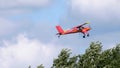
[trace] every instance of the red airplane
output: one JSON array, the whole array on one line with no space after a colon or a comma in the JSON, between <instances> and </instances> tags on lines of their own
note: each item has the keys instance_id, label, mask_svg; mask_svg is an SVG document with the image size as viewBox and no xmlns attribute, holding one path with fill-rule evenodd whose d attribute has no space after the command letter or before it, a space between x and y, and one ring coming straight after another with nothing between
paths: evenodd
<instances>
[{"instance_id":1,"label":"red airplane","mask_svg":"<svg viewBox=\"0 0 120 68\"><path fill-rule=\"evenodd\" d=\"M56 35L58 35L59 38L61 35L71 34L76 33L82 33L83 34L83 38L85 38L87 34L87 37L89 37L89 35L88 31L92 29L89 27L85 27L83 26L89 23L85 23L81 25L79 25L68 30L64 30L60 27L62 26L57 25L56 28L58 32Z\"/></svg>"}]
</instances>

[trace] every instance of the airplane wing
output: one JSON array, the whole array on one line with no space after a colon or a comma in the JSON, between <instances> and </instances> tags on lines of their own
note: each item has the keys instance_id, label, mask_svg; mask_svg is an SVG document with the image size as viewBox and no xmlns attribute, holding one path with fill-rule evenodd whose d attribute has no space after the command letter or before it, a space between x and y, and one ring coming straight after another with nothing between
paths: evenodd
<instances>
[{"instance_id":1,"label":"airplane wing","mask_svg":"<svg viewBox=\"0 0 120 68\"><path fill-rule=\"evenodd\" d=\"M90 24L87 22L85 23L84 23L80 25L76 26L76 28L79 28L87 24Z\"/></svg>"}]
</instances>

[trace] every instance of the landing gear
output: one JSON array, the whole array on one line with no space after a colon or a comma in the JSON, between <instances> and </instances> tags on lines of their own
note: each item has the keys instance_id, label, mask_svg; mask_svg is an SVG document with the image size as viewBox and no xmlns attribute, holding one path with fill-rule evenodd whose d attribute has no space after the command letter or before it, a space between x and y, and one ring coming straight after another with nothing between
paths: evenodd
<instances>
[{"instance_id":1,"label":"landing gear","mask_svg":"<svg viewBox=\"0 0 120 68\"><path fill-rule=\"evenodd\" d=\"M85 36L82 37L85 38Z\"/></svg>"},{"instance_id":2,"label":"landing gear","mask_svg":"<svg viewBox=\"0 0 120 68\"><path fill-rule=\"evenodd\" d=\"M87 34L87 37L89 37L89 34Z\"/></svg>"},{"instance_id":3,"label":"landing gear","mask_svg":"<svg viewBox=\"0 0 120 68\"><path fill-rule=\"evenodd\" d=\"M61 34L62 33L59 33L55 34L59 36L57 37L60 38Z\"/></svg>"},{"instance_id":4,"label":"landing gear","mask_svg":"<svg viewBox=\"0 0 120 68\"><path fill-rule=\"evenodd\" d=\"M86 34L84 32L83 34L83 38L85 38Z\"/></svg>"},{"instance_id":5,"label":"landing gear","mask_svg":"<svg viewBox=\"0 0 120 68\"><path fill-rule=\"evenodd\" d=\"M58 38L60 38L60 35L58 35Z\"/></svg>"},{"instance_id":6,"label":"landing gear","mask_svg":"<svg viewBox=\"0 0 120 68\"><path fill-rule=\"evenodd\" d=\"M84 33L83 38L85 38L86 36L86 34L84 32L83 35ZM89 37L89 33L88 32L87 36L88 38Z\"/></svg>"}]
</instances>

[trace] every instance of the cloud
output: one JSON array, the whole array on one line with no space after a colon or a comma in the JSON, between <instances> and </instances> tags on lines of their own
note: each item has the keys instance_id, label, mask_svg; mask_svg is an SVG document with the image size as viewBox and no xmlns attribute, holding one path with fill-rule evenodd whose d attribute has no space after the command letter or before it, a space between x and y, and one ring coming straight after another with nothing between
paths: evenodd
<instances>
[{"instance_id":1,"label":"cloud","mask_svg":"<svg viewBox=\"0 0 120 68\"><path fill-rule=\"evenodd\" d=\"M15 36L21 32L24 32L29 26L30 28L30 22L26 20L22 19L22 21L20 20L16 20L18 21L14 20L14 21L10 19L2 17L0 17L0 38L1 36L0 40L7 39L5 38L10 38L14 36Z\"/></svg>"},{"instance_id":2,"label":"cloud","mask_svg":"<svg viewBox=\"0 0 120 68\"><path fill-rule=\"evenodd\" d=\"M21 13L30 12L33 10L45 7L51 4L52 2L52 0L0 0L0 14L4 15L17 14Z\"/></svg>"},{"instance_id":3,"label":"cloud","mask_svg":"<svg viewBox=\"0 0 120 68\"><path fill-rule=\"evenodd\" d=\"M0 36L2 36L13 32L17 27L17 25L10 21L6 19L2 18L0 18Z\"/></svg>"},{"instance_id":4,"label":"cloud","mask_svg":"<svg viewBox=\"0 0 120 68\"><path fill-rule=\"evenodd\" d=\"M33 0L35 1L31 0L0 0L0 8L4 8L2 9L6 8L10 8L23 7L21 6L25 7L28 6L32 6L35 7L33 6L37 7L44 6L49 4L50 0Z\"/></svg>"},{"instance_id":5,"label":"cloud","mask_svg":"<svg viewBox=\"0 0 120 68\"><path fill-rule=\"evenodd\" d=\"M6 16L15 15L19 14L33 12L31 10L25 9L20 9L16 8L18 9L12 9L0 10L0 14L1 16L0 17L4 16L2 17Z\"/></svg>"},{"instance_id":6,"label":"cloud","mask_svg":"<svg viewBox=\"0 0 120 68\"><path fill-rule=\"evenodd\" d=\"M91 22L90 23L91 28L92 26L92 30L93 32L92 33L96 34L101 33L99 34L110 32L120 31L118 29L120 25L120 1L118 0L70 0L69 7L68 15L61 21L64 21L60 23L65 27L68 27L69 28L83 23L87 21Z\"/></svg>"},{"instance_id":7,"label":"cloud","mask_svg":"<svg viewBox=\"0 0 120 68\"><path fill-rule=\"evenodd\" d=\"M31 19L24 17L21 19L17 19L13 20L8 18L4 18L0 17L0 38L1 36L0 40L7 39L7 40L10 39L15 36L19 34L20 33L26 33L27 35L27 37L32 38L36 38L40 40L41 40L41 42L47 43L53 41L51 39L55 38L57 36L55 35L57 32L55 28L55 24L50 24L52 23L46 22L44 20L44 24L43 21L39 21L35 22L37 21L33 22Z\"/></svg>"},{"instance_id":8,"label":"cloud","mask_svg":"<svg viewBox=\"0 0 120 68\"><path fill-rule=\"evenodd\" d=\"M71 0L71 5L72 11L77 13L77 14L81 13L81 14L90 16L91 17L105 18L114 16L115 18L120 17L119 15L120 15L119 11L120 13L120 1L118 0Z\"/></svg>"},{"instance_id":9,"label":"cloud","mask_svg":"<svg viewBox=\"0 0 120 68\"><path fill-rule=\"evenodd\" d=\"M12 41L6 40L3 41L3 46L0 47L0 61L1 65L0 63L1 68L26 68L30 65L33 67L31 68L36 68L36 66L40 64L45 64L43 65L47 68L51 68L50 67L52 63L54 58L56 58L59 52L62 48L70 48L74 49L73 53L79 53L77 54L83 53L84 50L88 47L90 46L88 45L86 45L86 41L87 43L95 40L100 40L101 43L101 39L103 44L103 49L107 49L112 47L115 46L116 42L119 42L117 37L118 36L120 36L120 33L119 32L115 34L113 33L102 35L91 36L90 38L87 38L83 40L80 39L79 42L75 42L78 44L73 46L71 45L68 46L70 47L57 45L56 46L55 42L45 44L40 41L36 39L30 39L26 36L28 35L23 34L19 34L17 37L12 39ZM114 44L112 43L108 43L110 42L114 42ZM60 38L62 39L63 38L64 40L64 37ZM107 37L111 37L111 39L109 38ZM68 43L65 41L64 41L64 42ZM58 43L58 40L57 41ZM78 45L79 44L81 45Z\"/></svg>"},{"instance_id":10,"label":"cloud","mask_svg":"<svg viewBox=\"0 0 120 68\"><path fill-rule=\"evenodd\" d=\"M107 49L117 46L115 45L120 43L120 41L118 37L120 36L120 32L118 31L114 31L116 32L111 32L99 34L93 35L95 34L91 34L91 39L90 37L89 41L100 41L102 44L104 50Z\"/></svg>"},{"instance_id":11,"label":"cloud","mask_svg":"<svg viewBox=\"0 0 120 68\"><path fill-rule=\"evenodd\" d=\"M36 39L31 39L27 38L25 34L21 34L19 35L11 41L4 40L3 43L4 46L0 47L0 61L1 65L0 63L1 68L26 68L30 65L33 67L31 68L36 68L37 65L44 64L46 68L50 68L51 65L53 61L53 58L55 58L60 50L65 46L62 47L58 45L53 44L55 43L44 44L38 40Z\"/></svg>"}]
</instances>

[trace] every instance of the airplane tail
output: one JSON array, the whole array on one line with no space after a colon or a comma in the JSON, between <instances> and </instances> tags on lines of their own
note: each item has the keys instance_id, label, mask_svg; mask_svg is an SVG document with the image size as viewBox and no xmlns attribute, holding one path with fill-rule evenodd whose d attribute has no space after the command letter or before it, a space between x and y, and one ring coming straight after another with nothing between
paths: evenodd
<instances>
[{"instance_id":1,"label":"airplane tail","mask_svg":"<svg viewBox=\"0 0 120 68\"><path fill-rule=\"evenodd\" d=\"M57 31L60 33L64 33L64 30L60 27L62 26L57 25L59 26L56 26Z\"/></svg>"}]
</instances>

